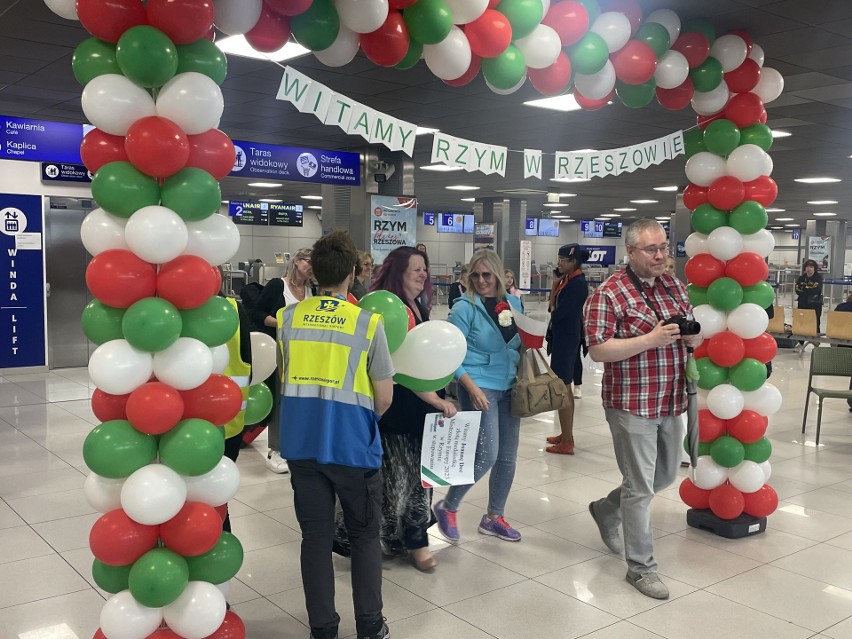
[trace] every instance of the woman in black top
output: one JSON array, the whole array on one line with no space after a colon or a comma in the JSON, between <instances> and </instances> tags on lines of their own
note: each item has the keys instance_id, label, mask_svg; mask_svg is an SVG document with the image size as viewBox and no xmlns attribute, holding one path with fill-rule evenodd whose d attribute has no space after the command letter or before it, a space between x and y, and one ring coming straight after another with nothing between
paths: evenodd
<instances>
[{"instance_id":1,"label":"woman in black top","mask_svg":"<svg viewBox=\"0 0 852 639\"><path fill-rule=\"evenodd\" d=\"M815 260L809 259L804 262L803 268L804 272L796 281L795 286L795 292L798 297L798 308L803 309L814 309L816 316L816 323L817 333L820 333L820 325L823 302L822 292L823 280L822 276L818 272L818 266Z\"/></svg>"}]
</instances>

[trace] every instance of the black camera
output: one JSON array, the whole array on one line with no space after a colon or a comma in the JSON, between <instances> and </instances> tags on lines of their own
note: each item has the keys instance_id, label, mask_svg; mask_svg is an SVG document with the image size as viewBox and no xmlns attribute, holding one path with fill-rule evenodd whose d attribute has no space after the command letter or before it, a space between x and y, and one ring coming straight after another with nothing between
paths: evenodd
<instances>
[{"instance_id":1,"label":"black camera","mask_svg":"<svg viewBox=\"0 0 852 639\"><path fill-rule=\"evenodd\" d=\"M681 336L687 336L696 335L701 332L701 326L699 322L687 318L683 316L674 316L663 321L663 325L667 325L674 324L678 326Z\"/></svg>"}]
</instances>

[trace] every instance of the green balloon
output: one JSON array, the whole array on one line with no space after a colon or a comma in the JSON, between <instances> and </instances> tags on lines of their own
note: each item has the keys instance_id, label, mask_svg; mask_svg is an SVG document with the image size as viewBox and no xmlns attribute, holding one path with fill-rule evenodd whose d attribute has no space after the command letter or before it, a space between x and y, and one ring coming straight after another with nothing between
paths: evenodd
<instances>
[{"instance_id":1,"label":"green balloon","mask_svg":"<svg viewBox=\"0 0 852 639\"><path fill-rule=\"evenodd\" d=\"M273 395L266 384L260 383L249 387L249 393L246 406L245 415L245 424L256 424L261 422L268 416L272 409L273 405Z\"/></svg>"},{"instance_id":2,"label":"green balloon","mask_svg":"<svg viewBox=\"0 0 852 639\"><path fill-rule=\"evenodd\" d=\"M487 82L495 88L505 90L514 87L523 80L526 69L525 59L522 53L515 44L510 44L504 52L493 58L486 58L482 60L482 72Z\"/></svg>"},{"instance_id":3,"label":"green balloon","mask_svg":"<svg viewBox=\"0 0 852 639\"><path fill-rule=\"evenodd\" d=\"M358 306L368 311L381 314L383 318L383 324L390 352L397 350L404 340L408 330L408 313L404 304L396 295L387 291L377 290L367 294L359 301Z\"/></svg>"},{"instance_id":4,"label":"green balloon","mask_svg":"<svg viewBox=\"0 0 852 639\"><path fill-rule=\"evenodd\" d=\"M699 379L697 383L698 387L707 390L709 390L728 381L728 369L717 365L708 357L703 357L696 360L696 365L699 372Z\"/></svg>"},{"instance_id":5,"label":"green balloon","mask_svg":"<svg viewBox=\"0 0 852 639\"><path fill-rule=\"evenodd\" d=\"M732 210L729 217L729 225L741 233L746 235L755 233L766 227L768 223L768 215L763 205L756 201L750 200L746 200Z\"/></svg>"},{"instance_id":6,"label":"green balloon","mask_svg":"<svg viewBox=\"0 0 852 639\"><path fill-rule=\"evenodd\" d=\"M773 304L775 300L775 295L772 287L767 281L761 281L754 285L743 288L743 303L755 303L762 308L766 308Z\"/></svg>"},{"instance_id":7,"label":"green balloon","mask_svg":"<svg viewBox=\"0 0 852 639\"><path fill-rule=\"evenodd\" d=\"M186 221L197 221L205 219L217 212L221 204L221 190L218 182L210 173L199 168L187 167L164 180L161 189L162 205L173 210Z\"/></svg>"},{"instance_id":8,"label":"green balloon","mask_svg":"<svg viewBox=\"0 0 852 639\"><path fill-rule=\"evenodd\" d=\"M72 70L75 78L81 85L85 85L94 78L106 74L122 74L116 58L116 49L114 45L93 37L83 41L77 46L72 57Z\"/></svg>"},{"instance_id":9,"label":"green balloon","mask_svg":"<svg viewBox=\"0 0 852 639\"><path fill-rule=\"evenodd\" d=\"M136 84L148 88L160 87L167 83L176 73L178 66L178 54L176 46L162 31L148 25L141 25L128 28L119 39L116 48L116 58L123 74Z\"/></svg>"},{"instance_id":10,"label":"green balloon","mask_svg":"<svg viewBox=\"0 0 852 639\"><path fill-rule=\"evenodd\" d=\"M723 435L712 442L710 450L711 456L716 463L725 468L732 468L744 461L745 453L744 445L739 440L727 435Z\"/></svg>"},{"instance_id":11,"label":"green balloon","mask_svg":"<svg viewBox=\"0 0 852 639\"><path fill-rule=\"evenodd\" d=\"M703 131L697 128L684 132L684 143L685 157L687 159L699 152L707 151L704 141Z\"/></svg>"},{"instance_id":12,"label":"green balloon","mask_svg":"<svg viewBox=\"0 0 852 639\"><path fill-rule=\"evenodd\" d=\"M223 583L233 578L240 569L243 559L243 548L237 537L230 533L223 532L216 544L211 550L203 554L192 557L187 557L186 561L189 569L189 578L193 581L205 581L215 584Z\"/></svg>"},{"instance_id":13,"label":"green balloon","mask_svg":"<svg viewBox=\"0 0 852 639\"><path fill-rule=\"evenodd\" d=\"M645 107L653 101L656 95L656 84L653 77L644 83L636 85L629 85L617 80L615 92L623 104L628 107L636 109Z\"/></svg>"},{"instance_id":14,"label":"green balloon","mask_svg":"<svg viewBox=\"0 0 852 639\"><path fill-rule=\"evenodd\" d=\"M92 565L92 575L94 580L98 587L107 592L114 594L127 589L129 576L133 564L129 564L124 566L112 566L105 564L94 558Z\"/></svg>"},{"instance_id":15,"label":"green balloon","mask_svg":"<svg viewBox=\"0 0 852 639\"><path fill-rule=\"evenodd\" d=\"M156 205L160 204L160 188L156 180L140 172L128 162L111 162L101 167L95 174L92 180L91 187L92 195L99 205L108 212L120 217L128 218L137 210L146 206Z\"/></svg>"},{"instance_id":16,"label":"green balloon","mask_svg":"<svg viewBox=\"0 0 852 639\"><path fill-rule=\"evenodd\" d=\"M728 221L728 214L714 207L710 203L705 203L700 205L692 212L691 221L693 228L697 231L704 234L708 234L717 228L727 225Z\"/></svg>"},{"instance_id":17,"label":"green balloon","mask_svg":"<svg viewBox=\"0 0 852 639\"><path fill-rule=\"evenodd\" d=\"M82 314L81 322L84 333L90 341L98 345L112 340L124 338L121 325L126 309L109 307L98 300L94 298L85 308Z\"/></svg>"},{"instance_id":18,"label":"green balloon","mask_svg":"<svg viewBox=\"0 0 852 639\"><path fill-rule=\"evenodd\" d=\"M745 451L745 460L753 461L758 464L768 460L772 452L772 445L768 438L765 436L755 442L744 445Z\"/></svg>"},{"instance_id":19,"label":"green balloon","mask_svg":"<svg viewBox=\"0 0 852 639\"><path fill-rule=\"evenodd\" d=\"M159 447L160 461L182 475L197 476L207 473L219 463L224 452L224 434L222 429L205 420L193 418L181 421L160 438Z\"/></svg>"},{"instance_id":20,"label":"green balloon","mask_svg":"<svg viewBox=\"0 0 852 639\"><path fill-rule=\"evenodd\" d=\"M443 41L451 31L453 24L453 18L451 10L444 0L419 0L412 5L407 7L403 11L403 19L407 26L411 38L423 44L436 44Z\"/></svg>"},{"instance_id":21,"label":"green balloon","mask_svg":"<svg viewBox=\"0 0 852 639\"><path fill-rule=\"evenodd\" d=\"M111 420L96 426L86 437L83 447L83 457L87 467L97 474L107 478L118 479L127 477L137 470L150 463L155 459L157 452L157 442L155 437L135 430L127 420Z\"/></svg>"},{"instance_id":22,"label":"green balloon","mask_svg":"<svg viewBox=\"0 0 852 639\"><path fill-rule=\"evenodd\" d=\"M330 0L314 0L306 11L290 18L290 23L292 34L299 44L312 51L320 51L328 48L335 42L340 30L340 20L337 12Z\"/></svg>"},{"instance_id":23,"label":"green balloon","mask_svg":"<svg viewBox=\"0 0 852 639\"><path fill-rule=\"evenodd\" d=\"M741 136L740 131L732 121L725 119L718 119L710 123L705 129L703 135L706 149L714 154L726 157L739 145Z\"/></svg>"},{"instance_id":24,"label":"green balloon","mask_svg":"<svg viewBox=\"0 0 852 639\"><path fill-rule=\"evenodd\" d=\"M239 317L235 308L224 298L217 295L209 298L205 303L198 307L179 311L183 319L183 326L180 336L193 338L203 342L210 347L218 346L226 343L235 333L239 325Z\"/></svg>"},{"instance_id":25,"label":"green balloon","mask_svg":"<svg viewBox=\"0 0 852 639\"><path fill-rule=\"evenodd\" d=\"M136 601L142 605L152 608L162 607L175 601L187 586L189 579L189 571L186 560L180 555L165 548L156 548L147 552L134 563L130 571L128 583L130 591Z\"/></svg>"},{"instance_id":26,"label":"green balloon","mask_svg":"<svg viewBox=\"0 0 852 639\"><path fill-rule=\"evenodd\" d=\"M699 442L697 450L697 456L703 456L710 455L711 442ZM689 440L688 436L685 436L683 442L683 447L685 452L690 453L689 444Z\"/></svg>"},{"instance_id":27,"label":"green balloon","mask_svg":"<svg viewBox=\"0 0 852 639\"><path fill-rule=\"evenodd\" d=\"M649 45L653 50L657 59L661 58L670 48L670 37L667 29L658 23L645 23L640 28L635 35L635 39L642 41Z\"/></svg>"},{"instance_id":28,"label":"green balloon","mask_svg":"<svg viewBox=\"0 0 852 639\"><path fill-rule=\"evenodd\" d=\"M403 59L394 67L403 70L407 70L414 67L421 58L423 50L423 44L415 40L410 38L408 50Z\"/></svg>"},{"instance_id":29,"label":"green balloon","mask_svg":"<svg viewBox=\"0 0 852 639\"><path fill-rule=\"evenodd\" d=\"M766 124L756 123L741 130L741 137L740 144L754 144L760 147L765 151L769 151L773 143L773 139L771 130Z\"/></svg>"},{"instance_id":30,"label":"green balloon","mask_svg":"<svg viewBox=\"0 0 852 639\"><path fill-rule=\"evenodd\" d=\"M707 293L707 288L698 286L691 283L687 285L687 290L689 298L690 304L695 307L709 303Z\"/></svg>"},{"instance_id":31,"label":"green balloon","mask_svg":"<svg viewBox=\"0 0 852 639\"><path fill-rule=\"evenodd\" d=\"M721 63L715 58L709 56L701 65L689 71L689 77L692 79L695 91L707 92L711 91L719 86L723 79L723 72Z\"/></svg>"},{"instance_id":32,"label":"green balloon","mask_svg":"<svg viewBox=\"0 0 852 639\"><path fill-rule=\"evenodd\" d=\"M227 74L227 57L215 44L205 37L195 42L177 47L178 59L178 64L176 73L197 72L208 76L217 84L221 85Z\"/></svg>"},{"instance_id":33,"label":"green balloon","mask_svg":"<svg viewBox=\"0 0 852 639\"><path fill-rule=\"evenodd\" d=\"M570 59L573 72L581 74L590 75L596 73L604 67L608 59L609 54L607 45L601 36L596 33L589 31L575 44L567 48L566 52Z\"/></svg>"},{"instance_id":34,"label":"green balloon","mask_svg":"<svg viewBox=\"0 0 852 639\"><path fill-rule=\"evenodd\" d=\"M413 391L420 392L427 392L436 391L445 388L454 377L454 373L452 373L443 378L431 380L423 380L401 374L394 375L393 380L397 383Z\"/></svg>"},{"instance_id":35,"label":"green balloon","mask_svg":"<svg viewBox=\"0 0 852 639\"><path fill-rule=\"evenodd\" d=\"M685 21L681 29L681 33L690 32L698 32L703 34L707 38L709 43L712 45L716 38L715 28L712 23L704 19L696 18Z\"/></svg>"},{"instance_id":36,"label":"green balloon","mask_svg":"<svg viewBox=\"0 0 852 639\"><path fill-rule=\"evenodd\" d=\"M767 372L766 365L756 359L750 358L745 358L729 369L729 376L731 383L737 388L742 391L748 392L757 390L766 382Z\"/></svg>"},{"instance_id":37,"label":"green balloon","mask_svg":"<svg viewBox=\"0 0 852 639\"><path fill-rule=\"evenodd\" d=\"M543 17L543 6L541 0L503 0L497 5L496 10L504 15L510 23L512 30L512 39L516 40L530 35L540 23Z\"/></svg>"},{"instance_id":38,"label":"green balloon","mask_svg":"<svg viewBox=\"0 0 852 639\"><path fill-rule=\"evenodd\" d=\"M713 281L707 288L707 295L710 305L715 309L723 311L730 311L734 309L742 303L743 293L741 285L735 280L729 277L720 277Z\"/></svg>"},{"instance_id":39,"label":"green balloon","mask_svg":"<svg viewBox=\"0 0 852 639\"><path fill-rule=\"evenodd\" d=\"M146 352L155 352L163 350L172 345L181 335L182 321L181 314L176 307L165 299L154 297L141 299L133 304L126 310L122 323L122 332L124 337L133 347Z\"/></svg>"}]
</instances>

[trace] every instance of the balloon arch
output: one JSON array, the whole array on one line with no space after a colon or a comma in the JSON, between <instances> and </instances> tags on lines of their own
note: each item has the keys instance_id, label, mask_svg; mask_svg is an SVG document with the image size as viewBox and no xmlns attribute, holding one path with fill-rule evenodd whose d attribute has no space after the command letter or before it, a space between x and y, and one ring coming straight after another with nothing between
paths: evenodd
<instances>
[{"instance_id":1,"label":"balloon arch","mask_svg":"<svg viewBox=\"0 0 852 639\"><path fill-rule=\"evenodd\" d=\"M769 416L780 409L781 393L766 381L766 365L776 353L765 310L773 301L765 260L774 247L766 211L777 195L768 151L773 141L764 105L780 95L784 81L776 70L763 67L764 51L743 30L721 35L705 20L685 21L666 8L643 17L636 0L140 0L44 0L57 15L78 20L94 36L77 46L72 61L74 76L83 86L82 111L95 127L84 139L80 155L93 175L92 193L99 207L85 219L80 233L92 258L85 279L95 298L82 317L87 335L98 345L88 367L96 389L91 406L101 422L85 439L86 497L102 515L90 533L95 582L113 595L104 606L96 636L108 639L242 639L246 631L241 619L226 607L227 584L242 564L242 548L236 536L221 531L221 511L239 487L239 472L223 454L222 426L246 408L256 418L269 408L258 384L274 366L274 346L253 337L253 385L228 370L228 343L238 325L234 308L216 295L221 282L216 267L236 254L240 236L230 220L219 215L219 181L234 165L234 144L217 128L225 105L219 86L227 72L225 57L212 42L214 26L228 35L242 35L259 52L273 52L293 38L328 66L344 66L361 50L374 64L408 70L423 58L430 71L449 86L463 86L481 73L494 93L512 93L528 81L545 96L571 92L584 110L602 109L615 97L628 107L641 108L655 99L666 109L694 108L699 126L685 134L687 186L682 196L696 231L686 240L688 291L707 340L698 351L700 454L697 469L679 486L682 499L691 506L730 520L744 513L760 518L774 512L779 498L769 485L771 444L765 436Z\"/></svg>"}]
</instances>

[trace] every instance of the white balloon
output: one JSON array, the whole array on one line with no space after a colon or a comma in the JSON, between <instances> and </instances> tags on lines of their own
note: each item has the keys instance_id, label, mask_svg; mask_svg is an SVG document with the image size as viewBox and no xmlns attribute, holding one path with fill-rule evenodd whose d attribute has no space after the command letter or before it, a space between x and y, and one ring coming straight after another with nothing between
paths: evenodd
<instances>
[{"instance_id":1,"label":"white balloon","mask_svg":"<svg viewBox=\"0 0 852 639\"><path fill-rule=\"evenodd\" d=\"M771 157L768 153L764 152L764 167L762 171L762 175L771 176L774 169L774 163Z\"/></svg>"},{"instance_id":2,"label":"white balloon","mask_svg":"<svg viewBox=\"0 0 852 639\"><path fill-rule=\"evenodd\" d=\"M208 76L197 72L184 72L176 75L161 88L156 100L156 115L172 120L188 135L196 135L218 127L224 108L224 100L219 86Z\"/></svg>"},{"instance_id":3,"label":"white balloon","mask_svg":"<svg viewBox=\"0 0 852 639\"><path fill-rule=\"evenodd\" d=\"M582 96L595 100L600 100L608 96L615 86L616 78L614 67L611 61L607 59L604 67L597 72L589 75L579 74L575 74L575 86Z\"/></svg>"},{"instance_id":4,"label":"white balloon","mask_svg":"<svg viewBox=\"0 0 852 639\"><path fill-rule=\"evenodd\" d=\"M466 24L471 22L482 16L489 4L488 0L445 0L452 14L452 20L454 24ZM548 7L543 7L544 11L542 15L546 14ZM549 6L549 0L546 1ZM543 6L546 3L542 2Z\"/></svg>"},{"instance_id":5,"label":"white balloon","mask_svg":"<svg viewBox=\"0 0 852 639\"><path fill-rule=\"evenodd\" d=\"M276 342L273 338L266 334L261 332L251 332L250 336L252 359L252 365L250 386L261 383L273 373L277 368L277 347Z\"/></svg>"},{"instance_id":6,"label":"white balloon","mask_svg":"<svg viewBox=\"0 0 852 639\"><path fill-rule=\"evenodd\" d=\"M699 186L709 186L718 178L726 175L727 166L724 158L709 152L704 151L695 154L685 163L685 173L690 182Z\"/></svg>"},{"instance_id":7,"label":"white balloon","mask_svg":"<svg viewBox=\"0 0 852 639\"><path fill-rule=\"evenodd\" d=\"M655 72L654 77L658 87L664 89L673 89L684 83L689 74L689 69L688 62L685 56L678 51L672 50L668 50L659 60Z\"/></svg>"},{"instance_id":8,"label":"white balloon","mask_svg":"<svg viewBox=\"0 0 852 639\"><path fill-rule=\"evenodd\" d=\"M120 496L122 487L126 478L115 479L103 477L91 471L84 481L83 490L84 495L88 503L99 512L106 513L121 507Z\"/></svg>"},{"instance_id":9,"label":"white balloon","mask_svg":"<svg viewBox=\"0 0 852 639\"><path fill-rule=\"evenodd\" d=\"M131 519L143 525L159 525L174 517L185 504L187 497L187 487L182 477L169 467L158 463L151 463L133 472L125 481L121 491L121 506Z\"/></svg>"},{"instance_id":10,"label":"white balloon","mask_svg":"<svg viewBox=\"0 0 852 639\"><path fill-rule=\"evenodd\" d=\"M753 43L751 50L748 55L749 58L754 60L761 68L764 64L764 60L765 56L764 51L760 45Z\"/></svg>"},{"instance_id":11,"label":"white balloon","mask_svg":"<svg viewBox=\"0 0 852 639\"><path fill-rule=\"evenodd\" d=\"M78 20L76 9L76 0L45 0L45 3L50 10L60 17L70 20Z\"/></svg>"},{"instance_id":12,"label":"white balloon","mask_svg":"<svg viewBox=\"0 0 852 639\"><path fill-rule=\"evenodd\" d=\"M210 348L213 361L213 373L219 374L223 374L228 365L230 356L227 343Z\"/></svg>"},{"instance_id":13,"label":"white balloon","mask_svg":"<svg viewBox=\"0 0 852 639\"><path fill-rule=\"evenodd\" d=\"M754 93L760 97L764 104L771 102L781 95L784 87L784 80L782 75L774 68L764 67L761 71L759 81L752 91Z\"/></svg>"},{"instance_id":14,"label":"white balloon","mask_svg":"<svg viewBox=\"0 0 852 639\"><path fill-rule=\"evenodd\" d=\"M766 164L765 158L766 152L760 147L754 144L744 144L734 149L728 157L726 167L727 174L735 177L743 182L753 181L762 175Z\"/></svg>"},{"instance_id":15,"label":"white balloon","mask_svg":"<svg viewBox=\"0 0 852 639\"><path fill-rule=\"evenodd\" d=\"M712 115L721 111L727 103L730 96L730 92L726 83L723 79L718 86L712 90L707 92L695 91L691 100L691 104L694 111L700 115Z\"/></svg>"},{"instance_id":16,"label":"white balloon","mask_svg":"<svg viewBox=\"0 0 852 639\"><path fill-rule=\"evenodd\" d=\"M396 372L423 380L433 380L443 378L454 372L464 360L467 350L466 340L460 329L447 321L435 320L417 325L408 332L403 343L392 355Z\"/></svg>"},{"instance_id":17,"label":"white balloon","mask_svg":"<svg viewBox=\"0 0 852 639\"><path fill-rule=\"evenodd\" d=\"M542 69L552 65L558 57L561 50L561 40L557 32L551 27L540 23L528 36L515 40L515 44L520 49L529 68Z\"/></svg>"},{"instance_id":18,"label":"white balloon","mask_svg":"<svg viewBox=\"0 0 852 639\"><path fill-rule=\"evenodd\" d=\"M113 215L101 208L96 208L91 211L82 222L80 231L83 244L88 253L94 256L104 251L112 249L119 249L130 250L125 238L125 227L128 219Z\"/></svg>"},{"instance_id":19,"label":"white balloon","mask_svg":"<svg viewBox=\"0 0 852 639\"><path fill-rule=\"evenodd\" d=\"M686 254L690 257L700 254L709 253L709 249L707 245L707 235L696 232L691 233L685 241L684 247Z\"/></svg>"},{"instance_id":20,"label":"white balloon","mask_svg":"<svg viewBox=\"0 0 852 639\"><path fill-rule=\"evenodd\" d=\"M773 384L767 382L757 390L743 393L745 404L745 408L764 416L770 416L776 413L780 410L783 400L781 393Z\"/></svg>"},{"instance_id":21,"label":"white balloon","mask_svg":"<svg viewBox=\"0 0 852 639\"><path fill-rule=\"evenodd\" d=\"M743 303L728 314L727 324L727 328L743 339L753 339L759 336L766 330L768 323L768 317L765 310L756 304L752 303Z\"/></svg>"},{"instance_id":22,"label":"white balloon","mask_svg":"<svg viewBox=\"0 0 852 639\"><path fill-rule=\"evenodd\" d=\"M188 238L186 223L179 215L169 208L157 205L142 207L134 212L126 223L126 241L132 252L144 261L155 264L163 264L176 258L185 250Z\"/></svg>"},{"instance_id":23,"label":"white balloon","mask_svg":"<svg viewBox=\"0 0 852 639\"><path fill-rule=\"evenodd\" d=\"M118 339L109 341L99 346L91 355L88 366L88 373L93 384L104 392L115 395L122 395L127 394L148 381L153 373L153 360L151 354L134 348L125 339Z\"/></svg>"},{"instance_id":24,"label":"white balloon","mask_svg":"<svg viewBox=\"0 0 852 639\"><path fill-rule=\"evenodd\" d=\"M693 483L699 488L706 490L711 490L723 484L727 478L727 469L721 466L714 461L710 455L703 455L698 457L696 466L693 472Z\"/></svg>"},{"instance_id":25,"label":"white balloon","mask_svg":"<svg viewBox=\"0 0 852 639\"><path fill-rule=\"evenodd\" d=\"M660 24L665 27L669 35L670 40L670 44L674 44L679 36L681 29L681 22L679 17L674 11L667 9L659 9L649 14L645 20L646 23L651 22Z\"/></svg>"},{"instance_id":26,"label":"white balloon","mask_svg":"<svg viewBox=\"0 0 852 639\"><path fill-rule=\"evenodd\" d=\"M743 251L756 253L763 258L768 257L775 247L775 238L768 229L762 229L755 233L742 236L743 242Z\"/></svg>"},{"instance_id":27,"label":"white balloon","mask_svg":"<svg viewBox=\"0 0 852 639\"><path fill-rule=\"evenodd\" d=\"M180 337L169 347L154 354L153 359L153 372L159 381L169 385L178 390L187 390L195 388L202 384L212 374L212 355L209 348L202 342L194 338Z\"/></svg>"},{"instance_id":28,"label":"white balloon","mask_svg":"<svg viewBox=\"0 0 852 639\"><path fill-rule=\"evenodd\" d=\"M708 304L703 304L694 308L694 314L695 320L699 322L702 328L702 334L706 340L719 333L725 330L727 322L727 317L725 313L714 308Z\"/></svg>"},{"instance_id":29,"label":"white balloon","mask_svg":"<svg viewBox=\"0 0 852 639\"><path fill-rule=\"evenodd\" d=\"M186 500L191 501L202 502L215 507L227 503L236 495L240 482L240 473L235 463L227 457L223 456L217 466L207 473L197 476L182 476L186 486Z\"/></svg>"},{"instance_id":30,"label":"white balloon","mask_svg":"<svg viewBox=\"0 0 852 639\"><path fill-rule=\"evenodd\" d=\"M496 87L491 84L486 80L486 86L494 93L500 95L509 95L515 93L526 83L528 75L525 72L520 81L515 85L507 89L501 89Z\"/></svg>"},{"instance_id":31,"label":"white balloon","mask_svg":"<svg viewBox=\"0 0 852 639\"><path fill-rule=\"evenodd\" d=\"M717 417L721 419L731 419L736 416L743 410L744 404L744 400L742 392L732 385L727 383L716 386L709 391L707 401L709 410Z\"/></svg>"},{"instance_id":32,"label":"white balloon","mask_svg":"<svg viewBox=\"0 0 852 639\"><path fill-rule=\"evenodd\" d=\"M231 259L238 251L240 242L240 235L237 227L230 218L219 214L214 214L202 220L187 222L188 240L184 254L200 256L210 264L216 266L224 263Z\"/></svg>"},{"instance_id":33,"label":"white balloon","mask_svg":"<svg viewBox=\"0 0 852 639\"><path fill-rule=\"evenodd\" d=\"M736 229L728 226L722 226L715 229L708 235L707 246L711 255L719 260L726 261L731 259L742 252L743 241L742 236Z\"/></svg>"},{"instance_id":34,"label":"white balloon","mask_svg":"<svg viewBox=\"0 0 852 639\"><path fill-rule=\"evenodd\" d=\"M437 77L443 80L453 80L463 76L470 66L472 56L469 42L463 31L458 26L453 26L445 39L436 44L424 45L422 56L430 71Z\"/></svg>"},{"instance_id":35,"label":"white balloon","mask_svg":"<svg viewBox=\"0 0 852 639\"><path fill-rule=\"evenodd\" d=\"M728 479L733 486L744 493L753 493L760 489L766 482L763 470L760 465L755 462L749 460L745 460L728 471Z\"/></svg>"},{"instance_id":36,"label":"white balloon","mask_svg":"<svg viewBox=\"0 0 852 639\"><path fill-rule=\"evenodd\" d=\"M767 460L759 464L758 464L762 471L764 475L764 483L768 482L772 474L772 470L770 462Z\"/></svg>"},{"instance_id":37,"label":"white balloon","mask_svg":"<svg viewBox=\"0 0 852 639\"><path fill-rule=\"evenodd\" d=\"M99 622L100 628L107 639L144 639L154 632L161 625L163 618L163 608L150 608L140 605L127 589L112 596L104 605L100 613Z\"/></svg>"},{"instance_id":38,"label":"white balloon","mask_svg":"<svg viewBox=\"0 0 852 639\"><path fill-rule=\"evenodd\" d=\"M226 611L226 602L223 593L213 584L203 581L190 581L179 597L173 602L162 609L163 618L170 629L180 636L186 639L204 639L218 629L224 619Z\"/></svg>"},{"instance_id":39,"label":"white balloon","mask_svg":"<svg viewBox=\"0 0 852 639\"><path fill-rule=\"evenodd\" d=\"M262 0L214 0L215 13L214 20L216 28L229 35L240 35L248 32L256 25L261 16L263 5Z\"/></svg>"},{"instance_id":40,"label":"white balloon","mask_svg":"<svg viewBox=\"0 0 852 639\"><path fill-rule=\"evenodd\" d=\"M338 13L341 24L356 33L371 33L380 28L388 17L389 9L388 0L334 0L334 6Z\"/></svg>"},{"instance_id":41,"label":"white balloon","mask_svg":"<svg viewBox=\"0 0 852 639\"><path fill-rule=\"evenodd\" d=\"M104 132L112 135L125 136L130 125L140 118L158 115L152 96L145 90L120 74L104 74L91 79L83 89L81 101L82 109L88 121Z\"/></svg>"},{"instance_id":42,"label":"white balloon","mask_svg":"<svg viewBox=\"0 0 852 639\"><path fill-rule=\"evenodd\" d=\"M715 40L711 46L709 55L716 59L721 63L723 72L727 73L739 67L745 60L748 54L748 49L744 39L737 35L730 34L719 37Z\"/></svg>"},{"instance_id":43,"label":"white balloon","mask_svg":"<svg viewBox=\"0 0 852 639\"><path fill-rule=\"evenodd\" d=\"M353 60L359 49L360 43L359 35L345 26L341 25L337 36L333 43L327 48L323 50L313 52L315 57L322 63L327 66L334 67L339 67L344 66Z\"/></svg>"},{"instance_id":44,"label":"white balloon","mask_svg":"<svg viewBox=\"0 0 852 639\"><path fill-rule=\"evenodd\" d=\"M589 30L597 34L603 38L610 54L614 53L624 47L630 39L631 31L631 25L629 20L625 14L619 12L612 11L602 13L595 19Z\"/></svg>"}]
</instances>

